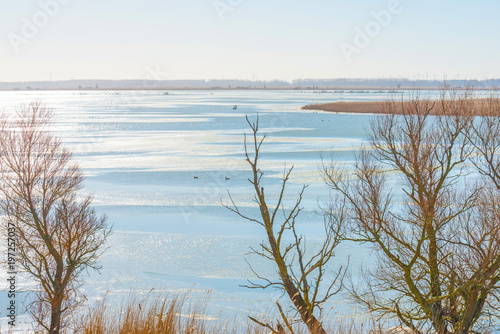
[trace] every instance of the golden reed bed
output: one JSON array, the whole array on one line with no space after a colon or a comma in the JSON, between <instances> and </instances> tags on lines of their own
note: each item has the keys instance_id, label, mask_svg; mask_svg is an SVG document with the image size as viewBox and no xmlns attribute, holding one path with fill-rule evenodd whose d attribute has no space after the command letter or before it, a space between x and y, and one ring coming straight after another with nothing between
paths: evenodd
<instances>
[{"instance_id":1,"label":"golden reed bed","mask_svg":"<svg viewBox=\"0 0 500 334\"><path fill-rule=\"evenodd\" d=\"M396 101L342 102L336 102L321 104L312 104L302 107L303 110L317 110L330 112L347 113L393 114L413 113L416 110L429 110L430 115L442 115L442 103L448 103L442 100L435 101L425 100L420 100L416 106L414 102L405 102L394 100ZM491 115L493 110L495 115L500 115L500 99L496 98L472 98L474 99L454 100L453 103L458 103L470 110L475 114L479 116Z\"/></svg>"}]
</instances>

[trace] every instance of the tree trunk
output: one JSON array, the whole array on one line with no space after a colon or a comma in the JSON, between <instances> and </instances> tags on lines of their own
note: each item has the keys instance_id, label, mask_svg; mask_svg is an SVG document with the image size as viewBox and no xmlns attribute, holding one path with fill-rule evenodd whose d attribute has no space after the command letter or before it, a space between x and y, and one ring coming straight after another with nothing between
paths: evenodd
<instances>
[{"instance_id":1,"label":"tree trunk","mask_svg":"<svg viewBox=\"0 0 500 334\"><path fill-rule=\"evenodd\" d=\"M300 292L293 283L288 277L282 277L283 284L290 299L293 303L298 311L300 315L302 320L306 325L310 334L326 334L326 332L323 328L321 322L317 320L313 313L309 311L308 307L302 296Z\"/></svg>"},{"instance_id":2,"label":"tree trunk","mask_svg":"<svg viewBox=\"0 0 500 334\"><path fill-rule=\"evenodd\" d=\"M51 315L50 328L48 334L60 334L61 324L62 307L63 295L62 291L57 291L57 289L54 295L54 298L51 304Z\"/></svg>"},{"instance_id":3,"label":"tree trunk","mask_svg":"<svg viewBox=\"0 0 500 334\"><path fill-rule=\"evenodd\" d=\"M51 320L49 334L59 334L60 332L61 315L60 308L60 304L58 308L56 307L52 309L51 314Z\"/></svg>"},{"instance_id":4,"label":"tree trunk","mask_svg":"<svg viewBox=\"0 0 500 334\"><path fill-rule=\"evenodd\" d=\"M309 334L326 334L326 332L323 328L321 322L317 320L313 313L311 312L308 304L304 299L301 293L288 274L287 266L282 256L278 250L277 242L272 232L272 226L270 223L267 207L265 207L263 218L266 222L266 228L270 245L272 250L274 259L279 269L281 280L286 291L300 315L303 322L308 328Z\"/></svg>"}]
</instances>

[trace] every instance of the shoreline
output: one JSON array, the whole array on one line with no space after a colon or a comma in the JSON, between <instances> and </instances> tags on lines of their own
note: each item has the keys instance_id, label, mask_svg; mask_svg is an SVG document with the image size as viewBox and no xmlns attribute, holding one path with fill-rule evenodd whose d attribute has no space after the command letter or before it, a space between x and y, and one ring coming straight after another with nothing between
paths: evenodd
<instances>
[{"instance_id":1,"label":"shoreline","mask_svg":"<svg viewBox=\"0 0 500 334\"><path fill-rule=\"evenodd\" d=\"M24 92L35 91L80 91L84 92L93 91L164 91L170 90L175 91L187 91L191 90L196 91L312 91L320 93L337 93L339 94L353 91L358 92L360 91L375 92L379 91L386 92L427 91L439 91L443 88L434 86L426 87L377 87L373 86L359 87L342 86L334 87L267 87L263 86L247 87L170 87L105 87L99 88L85 87L81 88L75 87L30 87L0 88L0 91L6 91L15 92L20 91ZM480 87L473 90L486 91L490 91L495 89L491 87ZM451 89L460 91L469 89L465 87L452 87Z\"/></svg>"}]
</instances>

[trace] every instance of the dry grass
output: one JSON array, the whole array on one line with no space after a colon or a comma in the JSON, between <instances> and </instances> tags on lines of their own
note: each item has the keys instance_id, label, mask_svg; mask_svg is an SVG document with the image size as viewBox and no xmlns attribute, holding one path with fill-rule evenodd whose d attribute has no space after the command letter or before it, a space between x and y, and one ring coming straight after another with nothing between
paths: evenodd
<instances>
[{"instance_id":1,"label":"dry grass","mask_svg":"<svg viewBox=\"0 0 500 334\"><path fill-rule=\"evenodd\" d=\"M190 305L186 306L188 299L186 296L178 296L170 297L160 294L154 294L150 292L143 295L139 295L131 298L124 305L117 308L111 308L106 298L99 302L83 317L81 322L78 327L78 333L85 334L172 334L202 334L215 333L219 332L220 328L216 328L200 315L204 314L202 309L192 308Z\"/></svg>"},{"instance_id":2,"label":"dry grass","mask_svg":"<svg viewBox=\"0 0 500 334\"><path fill-rule=\"evenodd\" d=\"M386 102L382 101L371 101L367 102L363 101L364 102L336 102L321 104L312 104L302 107L303 110L318 110L330 112L347 113L358 113L389 114L387 113L396 114L402 114L405 109L405 111L412 110L412 102L403 102L397 101L393 102L395 107L387 108ZM469 101L475 103L477 107L477 115L485 115L480 105L493 102L499 105L500 101L499 99L484 98L476 98ZM428 100L422 100L418 102L421 104L429 103L434 105L430 113L430 114L435 115L441 114L439 104Z\"/></svg>"},{"instance_id":3,"label":"dry grass","mask_svg":"<svg viewBox=\"0 0 500 334\"><path fill-rule=\"evenodd\" d=\"M123 306L111 307L108 300L104 299L88 310L87 314L82 317L75 332L79 334L217 334L221 333L236 334L267 334L271 331L250 321L240 324L234 324L219 320L210 320L203 316L207 301L192 301L185 295L169 297L163 294L154 294L150 292L129 298ZM326 322L329 328L328 333L350 334L373 333L383 333L381 326L372 321L367 323L353 321L338 321ZM297 324L294 328L294 334L308 334L304 328Z\"/></svg>"}]
</instances>

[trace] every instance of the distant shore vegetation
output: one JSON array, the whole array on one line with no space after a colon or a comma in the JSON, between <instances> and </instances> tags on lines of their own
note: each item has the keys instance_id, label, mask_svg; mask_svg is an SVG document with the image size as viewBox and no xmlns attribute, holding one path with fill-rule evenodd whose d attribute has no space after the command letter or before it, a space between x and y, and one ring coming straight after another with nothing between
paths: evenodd
<instances>
[{"instance_id":1,"label":"distant shore vegetation","mask_svg":"<svg viewBox=\"0 0 500 334\"><path fill-rule=\"evenodd\" d=\"M401 101L396 104L392 104L390 109L387 101L338 101L319 104L310 104L302 107L302 110L307 110L322 111L338 113L374 114L399 114L399 115L411 113L414 105L414 101ZM473 99L475 106L475 116L490 116L491 109L482 108L487 104L496 103L500 102L497 98L492 97L478 98ZM430 108L428 113L431 115L445 115L446 113L441 102L422 99L419 102L427 102Z\"/></svg>"},{"instance_id":2,"label":"distant shore vegetation","mask_svg":"<svg viewBox=\"0 0 500 334\"><path fill-rule=\"evenodd\" d=\"M163 90L167 89L174 90L413 90L441 90L443 80L426 80L403 78L333 78L331 79L299 79L290 81L280 80L253 80L223 79L199 80L118 80L83 79L15 82L0 82L0 91L47 90ZM457 89L463 89L467 87L474 87L479 90L489 90L500 86L500 79L476 80L457 79L447 81L450 87Z\"/></svg>"}]
</instances>

